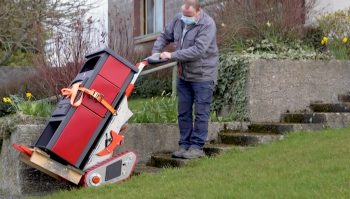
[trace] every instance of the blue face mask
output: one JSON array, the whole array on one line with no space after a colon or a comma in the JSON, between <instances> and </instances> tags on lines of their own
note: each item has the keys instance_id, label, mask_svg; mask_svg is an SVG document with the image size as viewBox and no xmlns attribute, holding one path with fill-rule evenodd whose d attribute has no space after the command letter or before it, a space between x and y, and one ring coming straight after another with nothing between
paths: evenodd
<instances>
[{"instance_id":1,"label":"blue face mask","mask_svg":"<svg viewBox=\"0 0 350 199\"><path fill-rule=\"evenodd\" d=\"M196 23L196 18L194 17L190 17L182 15L181 20L187 25L192 25Z\"/></svg>"}]
</instances>

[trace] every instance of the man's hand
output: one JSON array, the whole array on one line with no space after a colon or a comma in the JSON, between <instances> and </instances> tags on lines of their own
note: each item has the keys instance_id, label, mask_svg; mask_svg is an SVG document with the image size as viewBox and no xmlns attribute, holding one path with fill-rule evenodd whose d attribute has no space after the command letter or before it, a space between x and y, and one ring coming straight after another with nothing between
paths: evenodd
<instances>
[{"instance_id":1,"label":"man's hand","mask_svg":"<svg viewBox=\"0 0 350 199\"><path fill-rule=\"evenodd\" d=\"M164 60L168 60L171 59L171 53L167 52L164 52L160 54L160 58Z\"/></svg>"}]
</instances>

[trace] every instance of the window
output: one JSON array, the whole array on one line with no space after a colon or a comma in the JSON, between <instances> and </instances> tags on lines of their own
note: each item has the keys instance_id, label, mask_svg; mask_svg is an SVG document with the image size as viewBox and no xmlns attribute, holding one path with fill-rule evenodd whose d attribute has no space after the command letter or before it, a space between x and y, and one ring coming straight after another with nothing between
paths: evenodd
<instances>
[{"instance_id":1,"label":"window","mask_svg":"<svg viewBox=\"0 0 350 199\"><path fill-rule=\"evenodd\" d=\"M140 16L141 17L140 22L141 27L140 28L140 35L144 35L158 33L162 31L163 30L164 22L164 0L141 0L140 11L141 11Z\"/></svg>"}]
</instances>

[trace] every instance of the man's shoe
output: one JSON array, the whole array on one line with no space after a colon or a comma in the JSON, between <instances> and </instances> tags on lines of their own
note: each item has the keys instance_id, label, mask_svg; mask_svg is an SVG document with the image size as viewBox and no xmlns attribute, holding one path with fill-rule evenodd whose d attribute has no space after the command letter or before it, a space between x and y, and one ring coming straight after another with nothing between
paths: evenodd
<instances>
[{"instance_id":1,"label":"man's shoe","mask_svg":"<svg viewBox=\"0 0 350 199\"><path fill-rule=\"evenodd\" d=\"M183 158L183 154L187 151L187 149L180 147L180 149L179 150L172 153L172 157L175 158Z\"/></svg>"},{"instance_id":2,"label":"man's shoe","mask_svg":"<svg viewBox=\"0 0 350 199\"><path fill-rule=\"evenodd\" d=\"M204 151L202 149L192 148L192 147L184 153L183 152L183 156L182 157L186 159L194 159L202 157L206 156L205 155Z\"/></svg>"}]
</instances>

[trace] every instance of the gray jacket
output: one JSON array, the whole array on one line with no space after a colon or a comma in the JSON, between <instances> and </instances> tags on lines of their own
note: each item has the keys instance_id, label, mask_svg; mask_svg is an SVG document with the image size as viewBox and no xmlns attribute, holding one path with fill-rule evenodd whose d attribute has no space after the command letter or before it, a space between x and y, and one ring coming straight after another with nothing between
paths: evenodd
<instances>
[{"instance_id":1,"label":"gray jacket","mask_svg":"<svg viewBox=\"0 0 350 199\"><path fill-rule=\"evenodd\" d=\"M212 18L202 10L201 11L199 21L194 25L190 27L184 36L182 46L181 44L183 29L185 26L181 19L182 14L177 14L171 22L166 27L156 41L153 48L152 53L158 53L162 51L164 47L173 41L176 49L171 55L173 60L178 61L178 73L180 78L189 81L197 82L214 80L212 81L217 82L217 69L219 57L218 49L216 41L216 24Z\"/></svg>"}]
</instances>

